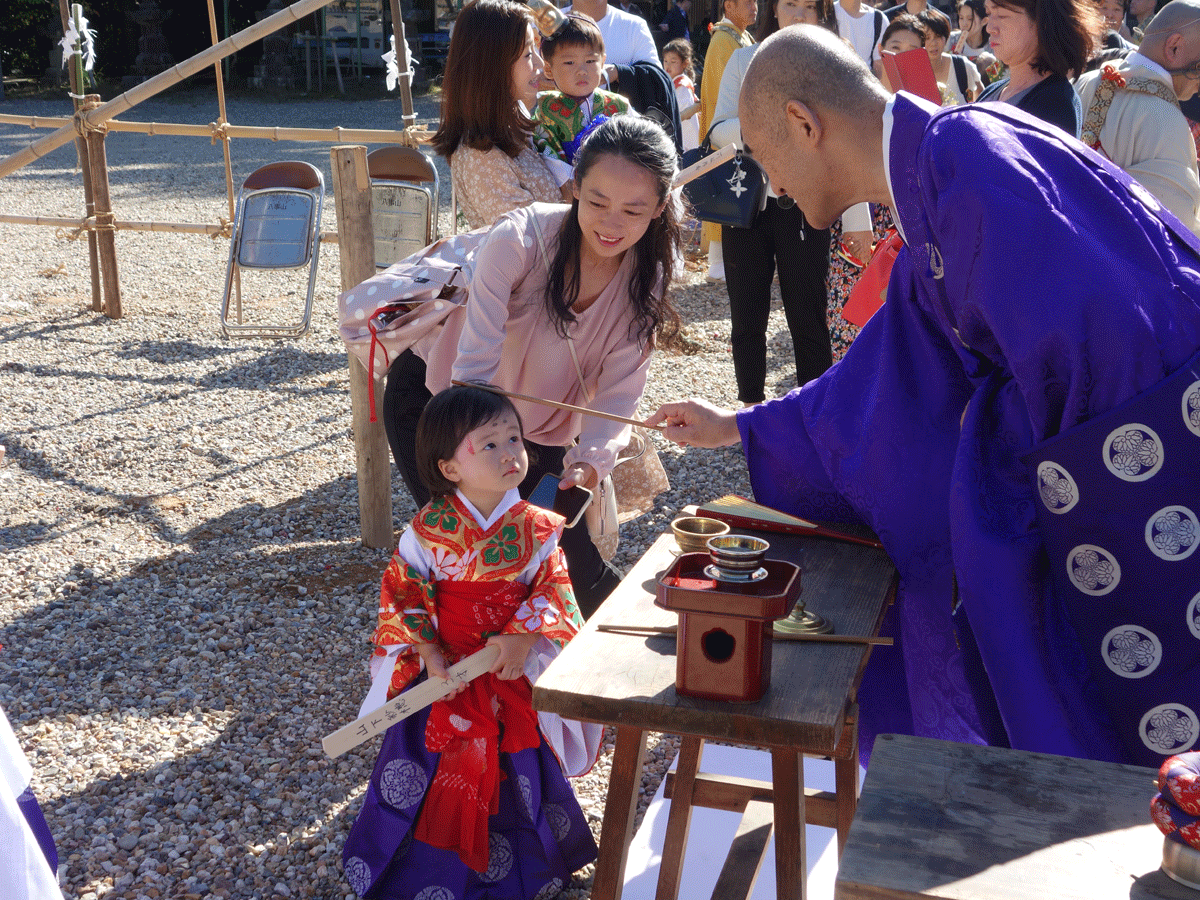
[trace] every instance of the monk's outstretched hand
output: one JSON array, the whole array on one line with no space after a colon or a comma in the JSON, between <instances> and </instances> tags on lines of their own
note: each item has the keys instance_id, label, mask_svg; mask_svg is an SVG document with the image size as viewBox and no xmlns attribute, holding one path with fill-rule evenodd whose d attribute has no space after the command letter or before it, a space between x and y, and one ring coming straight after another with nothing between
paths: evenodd
<instances>
[{"instance_id":1,"label":"monk's outstretched hand","mask_svg":"<svg viewBox=\"0 0 1200 900\"><path fill-rule=\"evenodd\" d=\"M666 438L681 445L714 448L738 443L740 439L735 412L717 407L701 399L694 398L686 401L664 404L644 423L649 426L666 425L663 433Z\"/></svg>"}]
</instances>

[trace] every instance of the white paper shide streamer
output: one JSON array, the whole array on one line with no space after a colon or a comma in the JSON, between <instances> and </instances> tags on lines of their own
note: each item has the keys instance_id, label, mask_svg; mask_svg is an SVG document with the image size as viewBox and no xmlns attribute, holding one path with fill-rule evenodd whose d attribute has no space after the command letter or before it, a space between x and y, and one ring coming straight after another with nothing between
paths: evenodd
<instances>
[{"instance_id":1,"label":"white paper shide streamer","mask_svg":"<svg viewBox=\"0 0 1200 900\"><path fill-rule=\"evenodd\" d=\"M389 91L395 90L401 74L396 58L395 36L393 33L389 38L391 49L381 57L386 65L386 86ZM405 41L405 59L406 65L405 74L411 77L414 73L413 66L413 57L409 45Z\"/></svg>"},{"instance_id":2,"label":"white paper shide streamer","mask_svg":"<svg viewBox=\"0 0 1200 900\"><path fill-rule=\"evenodd\" d=\"M79 31L73 19L69 20L64 36L59 42L63 49L63 57L62 61L64 68L76 51L76 45L82 37L82 50L85 70L89 72L93 71L95 59L95 45L96 31L91 28L87 19L81 15L79 19Z\"/></svg>"}]
</instances>

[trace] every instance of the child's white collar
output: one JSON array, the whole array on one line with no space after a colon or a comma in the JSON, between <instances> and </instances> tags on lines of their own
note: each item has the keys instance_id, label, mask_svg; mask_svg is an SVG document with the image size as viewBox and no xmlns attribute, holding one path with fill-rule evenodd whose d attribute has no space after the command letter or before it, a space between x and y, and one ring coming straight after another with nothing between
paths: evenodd
<instances>
[{"instance_id":1,"label":"child's white collar","mask_svg":"<svg viewBox=\"0 0 1200 900\"><path fill-rule=\"evenodd\" d=\"M490 516L485 518L482 514L460 490L456 490L456 495L459 500L476 521L481 530L485 531L489 528L521 499L516 488L508 490Z\"/></svg>"}]
</instances>

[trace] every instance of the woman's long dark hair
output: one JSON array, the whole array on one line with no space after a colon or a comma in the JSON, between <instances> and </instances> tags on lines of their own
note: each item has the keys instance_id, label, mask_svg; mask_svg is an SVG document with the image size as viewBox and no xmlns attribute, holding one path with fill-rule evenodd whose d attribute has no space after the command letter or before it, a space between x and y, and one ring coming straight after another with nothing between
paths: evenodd
<instances>
[{"instance_id":1,"label":"woman's long dark hair","mask_svg":"<svg viewBox=\"0 0 1200 900\"><path fill-rule=\"evenodd\" d=\"M599 157L607 155L623 158L649 172L657 182L659 203L665 201L662 213L651 220L646 232L630 251L635 256L627 290L634 313L634 330L638 341L649 341L660 331L668 338L679 329L679 317L668 296L680 252L681 232L677 202L670 195L671 185L677 170L675 145L661 127L648 118L618 115L601 124L585 139L576 156L575 183L579 187ZM575 198L560 230L550 266L544 297L545 308L558 333L565 338L575 318L572 307L579 297L582 235L578 217L579 200Z\"/></svg>"},{"instance_id":2,"label":"woman's long dark hair","mask_svg":"<svg viewBox=\"0 0 1200 900\"><path fill-rule=\"evenodd\" d=\"M780 29L777 14L777 8L779 0L770 0L764 14L759 17L759 23L755 33L755 40L760 43ZM817 0L818 24L834 33L839 34L837 19L834 8L834 0Z\"/></svg>"},{"instance_id":3,"label":"woman's long dark hair","mask_svg":"<svg viewBox=\"0 0 1200 900\"><path fill-rule=\"evenodd\" d=\"M527 6L507 0L474 0L463 7L456 20L447 57L442 86L441 123L431 142L436 152L448 159L461 144L485 152L497 146L513 159L527 146L534 122L521 113L512 89L512 68L525 49L533 19Z\"/></svg>"}]
</instances>

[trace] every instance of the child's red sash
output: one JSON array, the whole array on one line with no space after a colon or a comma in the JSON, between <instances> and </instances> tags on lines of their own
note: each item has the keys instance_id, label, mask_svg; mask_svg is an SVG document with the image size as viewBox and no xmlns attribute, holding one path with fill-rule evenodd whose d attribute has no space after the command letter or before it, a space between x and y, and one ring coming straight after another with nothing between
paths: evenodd
<instances>
[{"instance_id":1,"label":"child's red sash","mask_svg":"<svg viewBox=\"0 0 1200 900\"><path fill-rule=\"evenodd\" d=\"M499 809L499 751L510 753L540 745L536 715L531 706L531 686L525 677L505 681L488 672L469 683L460 695L432 704L426 729L426 748L442 755L415 828L414 837L430 845L456 852L465 865L480 873L487 870L489 858L488 817ZM450 662L482 648L488 635L496 634L511 620L517 608L529 593L529 587L519 582L457 581L436 581L439 641Z\"/></svg>"}]
</instances>

